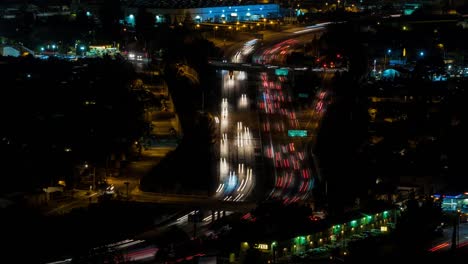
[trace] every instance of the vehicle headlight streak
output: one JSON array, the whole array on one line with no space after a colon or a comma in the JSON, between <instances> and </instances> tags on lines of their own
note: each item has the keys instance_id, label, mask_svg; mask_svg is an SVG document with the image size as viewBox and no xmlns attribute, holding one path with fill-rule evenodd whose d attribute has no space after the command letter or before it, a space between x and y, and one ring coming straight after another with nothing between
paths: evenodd
<instances>
[{"instance_id":1,"label":"vehicle headlight streak","mask_svg":"<svg viewBox=\"0 0 468 264\"><path fill-rule=\"evenodd\" d=\"M221 176L223 176L227 175L229 170L229 166L227 162L226 163L226 158L221 158L220 161L220 172Z\"/></svg>"},{"instance_id":2,"label":"vehicle headlight streak","mask_svg":"<svg viewBox=\"0 0 468 264\"><path fill-rule=\"evenodd\" d=\"M239 108L242 109L246 109L248 106L248 101L247 96L246 94L242 94L239 100Z\"/></svg>"},{"instance_id":3,"label":"vehicle headlight streak","mask_svg":"<svg viewBox=\"0 0 468 264\"><path fill-rule=\"evenodd\" d=\"M223 133L222 136L222 138L220 144L220 153L222 157L227 157L229 152L228 151L228 145L229 143L227 137L227 133ZM224 160L226 159L224 158L223 158Z\"/></svg>"},{"instance_id":4,"label":"vehicle headlight streak","mask_svg":"<svg viewBox=\"0 0 468 264\"><path fill-rule=\"evenodd\" d=\"M245 151L244 147L249 147L251 144L251 133L249 128L247 127L243 127L243 126L242 122L237 122L237 129L236 144L238 148L241 148L240 151Z\"/></svg>"},{"instance_id":5,"label":"vehicle headlight streak","mask_svg":"<svg viewBox=\"0 0 468 264\"><path fill-rule=\"evenodd\" d=\"M254 151L252 139L252 134L249 127L244 125L241 120L234 120L243 115L231 114L230 112L233 106L231 100L235 100L233 96L236 96L236 104L234 109L239 110L249 110L249 100L247 96L246 86L238 82L248 79L245 72L233 71L234 78L230 79L228 71L222 71L223 79L221 108L220 121L219 162L219 184L216 190L215 196L226 201L241 201L247 198L253 189L254 183L252 166L255 161L253 153Z\"/></svg>"},{"instance_id":6,"label":"vehicle headlight streak","mask_svg":"<svg viewBox=\"0 0 468 264\"><path fill-rule=\"evenodd\" d=\"M227 130L228 122L228 102L226 98L224 98L222 99L221 112L221 131L223 134Z\"/></svg>"}]
</instances>

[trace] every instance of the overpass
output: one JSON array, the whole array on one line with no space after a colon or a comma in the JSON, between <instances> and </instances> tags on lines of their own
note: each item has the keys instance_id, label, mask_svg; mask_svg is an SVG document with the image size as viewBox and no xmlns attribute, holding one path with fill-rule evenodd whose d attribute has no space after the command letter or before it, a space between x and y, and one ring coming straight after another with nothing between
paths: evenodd
<instances>
[{"instance_id":1,"label":"overpass","mask_svg":"<svg viewBox=\"0 0 468 264\"><path fill-rule=\"evenodd\" d=\"M240 202L226 201L219 200L209 196L197 195L186 195L166 194L147 192L137 191L133 191L130 196L130 200L135 202L148 203L164 204L173 205L180 205L186 207L190 207L214 211L229 211L245 213L250 211L256 208L256 202L248 202L244 201Z\"/></svg>"},{"instance_id":2,"label":"overpass","mask_svg":"<svg viewBox=\"0 0 468 264\"><path fill-rule=\"evenodd\" d=\"M339 72L343 72L348 71L347 67L332 68L314 67L294 67L288 66L270 65L250 63L239 63L229 62L225 60L209 60L208 63L210 66L227 70L239 71L256 72L275 72L276 70L283 69L289 72L319 72L326 73L333 72L331 73Z\"/></svg>"}]
</instances>

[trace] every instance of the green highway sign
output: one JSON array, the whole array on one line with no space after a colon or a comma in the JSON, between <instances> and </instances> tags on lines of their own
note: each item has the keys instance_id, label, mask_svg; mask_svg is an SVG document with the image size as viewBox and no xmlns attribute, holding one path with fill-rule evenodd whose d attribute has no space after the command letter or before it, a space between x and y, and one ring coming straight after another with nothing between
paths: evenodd
<instances>
[{"instance_id":1,"label":"green highway sign","mask_svg":"<svg viewBox=\"0 0 468 264\"><path fill-rule=\"evenodd\" d=\"M288 130L288 136L291 137L307 137L307 130Z\"/></svg>"},{"instance_id":2,"label":"green highway sign","mask_svg":"<svg viewBox=\"0 0 468 264\"><path fill-rule=\"evenodd\" d=\"M275 74L278 76L287 76L289 72L289 70L285 68L278 68L280 69L275 69Z\"/></svg>"}]
</instances>

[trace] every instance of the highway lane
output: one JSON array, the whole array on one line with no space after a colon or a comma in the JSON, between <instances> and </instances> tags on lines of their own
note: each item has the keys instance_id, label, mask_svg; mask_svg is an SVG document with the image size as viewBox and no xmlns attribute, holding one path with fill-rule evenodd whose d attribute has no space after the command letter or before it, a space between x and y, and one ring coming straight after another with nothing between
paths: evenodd
<instances>
[{"instance_id":1,"label":"highway lane","mask_svg":"<svg viewBox=\"0 0 468 264\"><path fill-rule=\"evenodd\" d=\"M221 98L219 119L219 133L221 137L219 144L219 171L219 181L215 196L219 199L241 201L248 197L252 190L255 184L255 176L253 173L254 161L253 154L256 141L253 136L252 128L247 125L245 121L250 115L250 102L247 77L247 73L240 71L229 72L224 70L220 72L221 76Z\"/></svg>"}]
</instances>

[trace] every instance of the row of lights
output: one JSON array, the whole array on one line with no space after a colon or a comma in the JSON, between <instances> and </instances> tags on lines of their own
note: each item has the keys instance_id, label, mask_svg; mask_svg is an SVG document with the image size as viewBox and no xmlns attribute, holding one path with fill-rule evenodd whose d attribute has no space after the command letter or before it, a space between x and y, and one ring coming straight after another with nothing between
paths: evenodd
<instances>
[{"instance_id":1,"label":"row of lights","mask_svg":"<svg viewBox=\"0 0 468 264\"><path fill-rule=\"evenodd\" d=\"M58 45L53 44L51 45L47 45L47 49L52 48L52 50L58 49ZM83 51L87 48L84 46L80 46L79 50L80 49L82 51ZM46 50L46 48L44 47L40 47L40 51L42 51L42 52Z\"/></svg>"},{"instance_id":2,"label":"row of lights","mask_svg":"<svg viewBox=\"0 0 468 264\"><path fill-rule=\"evenodd\" d=\"M419 56L423 57L425 54L425 52L424 51L420 51L419 54ZM392 50L391 49L387 49L387 53L389 56L392 52ZM404 54L403 56L405 56Z\"/></svg>"},{"instance_id":3,"label":"row of lights","mask_svg":"<svg viewBox=\"0 0 468 264\"><path fill-rule=\"evenodd\" d=\"M271 20L269 23L270 24L275 24L275 22ZM242 24L242 27L247 27L247 24ZM234 24L239 25L240 25L240 22L238 21ZM196 27L199 28L200 28L200 24L196 24ZM254 24L257 26L258 26L262 25L259 23ZM216 29L220 28L217 26L212 27L215 29ZM223 21L222 24L226 24L226 21ZM266 19L262 20L266 23L267 20ZM230 29L232 29L232 26L227 27Z\"/></svg>"}]
</instances>

